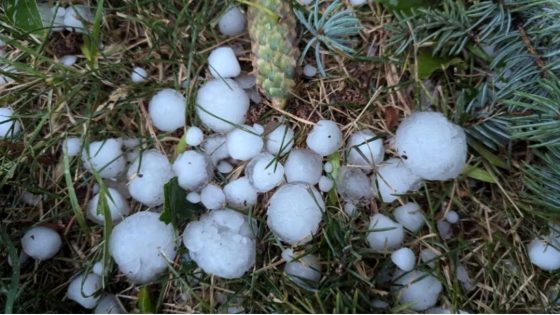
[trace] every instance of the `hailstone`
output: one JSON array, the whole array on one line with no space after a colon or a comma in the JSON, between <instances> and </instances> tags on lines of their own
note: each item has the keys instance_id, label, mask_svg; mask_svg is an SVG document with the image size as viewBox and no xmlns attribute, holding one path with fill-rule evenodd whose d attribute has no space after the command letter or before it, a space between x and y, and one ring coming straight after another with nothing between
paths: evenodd
<instances>
[{"instance_id":1,"label":"hailstone","mask_svg":"<svg viewBox=\"0 0 560 315\"><path fill-rule=\"evenodd\" d=\"M210 213L201 217L200 220L189 223L185 229L183 236L183 242L188 250L191 258L207 273L228 279L239 278L255 264L256 248L255 237L247 217L235 211L227 209L209 211Z\"/></svg>"},{"instance_id":2,"label":"hailstone","mask_svg":"<svg viewBox=\"0 0 560 315\"><path fill-rule=\"evenodd\" d=\"M246 175L253 187L259 192L267 192L271 190L282 183L284 178L284 168L282 164L274 158L274 156L268 153L261 153L252 159L246 167Z\"/></svg>"},{"instance_id":3,"label":"hailstone","mask_svg":"<svg viewBox=\"0 0 560 315\"><path fill-rule=\"evenodd\" d=\"M185 125L186 109L186 98L178 91L173 89L167 88L156 93L149 102L149 115L155 127L161 131L170 132L174 131L179 128L181 128Z\"/></svg>"},{"instance_id":4,"label":"hailstone","mask_svg":"<svg viewBox=\"0 0 560 315\"><path fill-rule=\"evenodd\" d=\"M319 181L319 190L323 192L329 192L334 186L334 181L328 177L326 176L321 176L320 180Z\"/></svg>"},{"instance_id":5,"label":"hailstone","mask_svg":"<svg viewBox=\"0 0 560 315\"><path fill-rule=\"evenodd\" d=\"M234 208L239 209L245 209L254 206L257 202L257 193L256 189L252 186L248 178L244 176L230 182L224 186L224 192L226 197L226 201L228 205Z\"/></svg>"},{"instance_id":6,"label":"hailstone","mask_svg":"<svg viewBox=\"0 0 560 315\"><path fill-rule=\"evenodd\" d=\"M303 73L306 77L310 78L315 76L317 73L317 68L314 66L307 64L306 64L303 69Z\"/></svg>"},{"instance_id":7,"label":"hailstone","mask_svg":"<svg viewBox=\"0 0 560 315\"><path fill-rule=\"evenodd\" d=\"M170 224L166 224L159 219L159 214L147 211L141 211L127 217L113 229L110 240L109 249L111 255L119 267L120 271L128 277L132 282L142 284L153 280L162 273L175 258L176 254L176 241L173 228Z\"/></svg>"},{"instance_id":8,"label":"hailstone","mask_svg":"<svg viewBox=\"0 0 560 315\"><path fill-rule=\"evenodd\" d=\"M560 253L559 246L558 242L554 242L549 243L541 238L534 238L530 243L527 248L528 255L531 263L543 270L548 271L554 271L560 268Z\"/></svg>"},{"instance_id":9,"label":"hailstone","mask_svg":"<svg viewBox=\"0 0 560 315\"><path fill-rule=\"evenodd\" d=\"M69 137L64 140L62 144L63 152L67 154L70 157L76 156L80 153L81 149L81 143L80 138L76 137Z\"/></svg>"},{"instance_id":10,"label":"hailstone","mask_svg":"<svg viewBox=\"0 0 560 315\"><path fill-rule=\"evenodd\" d=\"M102 278L94 273L90 273L88 274L80 274L75 277L70 283L67 290L67 297L71 300L76 302L82 306L87 309L94 309L98 302L100 297L96 294L102 287Z\"/></svg>"},{"instance_id":11,"label":"hailstone","mask_svg":"<svg viewBox=\"0 0 560 315\"><path fill-rule=\"evenodd\" d=\"M202 151L209 155L212 161L213 165L218 165L219 162L230 157L229 154L226 142L226 137L222 135L216 134L209 137L202 143L201 147Z\"/></svg>"},{"instance_id":12,"label":"hailstone","mask_svg":"<svg viewBox=\"0 0 560 315\"><path fill-rule=\"evenodd\" d=\"M276 155L282 156L288 153L292 148L294 144L294 130L288 126L282 124L277 127L269 133L266 137L266 148L269 153Z\"/></svg>"},{"instance_id":13,"label":"hailstone","mask_svg":"<svg viewBox=\"0 0 560 315\"><path fill-rule=\"evenodd\" d=\"M209 210L222 208L225 206L226 200L225 195L222 189L218 186L214 184L209 184L203 188L200 194L201 201L204 206Z\"/></svg>"},{"instance_id":14,"label":"hailstone","mask_svg":"<svg viewBox=\"0 0 560 315\"><path fill-rule=\"evenodd\" d=\"M321 156L310 150L306 149L293 149L290 153L285 165L285 173L288 183L301 182L313 185L317 184L322 174L322 162Z\"/></svg>"},{"instance_id":15,"label":"hailstone","mask_svg":"<svg viewBox=\"0 0 560 315\"><path fill-rule=\"evenodd\" d=\"M404 271L410 271L414 269L415 263L416 258L413 252L410 248L404 247L394 251L391 255L391 259L394 264L400 269Z\"/></svg>"},{"instance_id":16,"label":"hailstone","mask_svg":"<svg viewBox=\"0 0 560 315\"><path fill-rule=\"evenodd\" d=\"M244 123L249 106L249 98L243 89L232 79L215 79L207 82L199 88L196 99L196 114L204 125L216 132L228 132L234 129L236 126Z\"/></svg>"},{"instance_id":17,"label":"hailstone","mask_svg":"<svg viewBox=\"0 0 560 315\"><path fill-rule=\"evenodd\" d=\"M382 201L386 203L390 203L397 199L399 196L418 189L421 182L420 178L412 173L410 171L399 159L393 158L383 163L377 170L377 173L372 178Z\"/></svg>"},{"instance_id":18,"label":"hailstone","mask_svg":"<svg viewBox=\"0 0 560 315\"><path fill-rule=\"evenodd\" d=\"M94 311L95 314L122 314L126 313L125 311L118 300L114 294L105 294L99 301Z\"/></svg>"},{"instance_id":19,"label":"hailstone","mask_svg":"<svg viewBox=\"0 0 560 315\"><path fill-rule=\"evenodd\" d=\"M185 135L185 141L187 145L192 146L197 146L201 144L204 138L203 132L200 128L196 127L192 127L188 128Z\"/></svg>"},{"instance_id":20,"label":"hailstone","mask_svg":"<svg viewBox=\"0 0 560 315\"><path fill-rule=\"evenodd\" d=\"M209 69L210 72L213 77L218 79L221 78L230 78L238 76L240 74L241 70L240 66L234 51L231 47L220 47L213 50L208 57Z\"/></svg>"},{"instance_id":21,"label":"hailstone","mask_svg":"<svg viewBox=\"0 0 560 315\"><path fill-rule=\"evenodd\" d=\"M374 133L368 130L362 130L364 131L359 131L351 135L347 143L346 152L347 150L347 163L351 165L357 166L370 167L383 161L384 153L383 141L377 137Z\"/></svg>"},{"instance_id":22,"label":"hailstone","mask_svg":"<svg viewBox=\"0 0 560 315\"><path fill-rule=\"evenodd\" d=\"M120 193L116 190L112 188L107 188L107 193L105 194L105 198L107 206L110 213L112 222L115 223L120 222L129 212L129 207L126 201ZM98 212L98 208L100 193L97 193L89 202L87 208L88 214L88 218L94 222L103 225L105 221L105 216L103 212ZM99 211L103 211L100 207Z\"/></svg>"},{"instance_id":23,"label":"hailstone","mask_svg":"<svg viewBox=\"0 0 560 315\"><path fill-rule=\"evenodd\" d=\"M203 187L211 179L213 171L212 163L206 154L190 150L184 152L178 156L172 166L173 169L178 178L179 185L186 190L197 190Z\"/></svg>"},{"instance_id":24,"label":"hailstone","mask_svg":"<svg viewBox=\"0 0 560 315\"><path fill-rule=\"evenodd\" d=\"M344 166L339 168L336 180L337 182L337 192L346 200L356 203L369 203L371 199L375 196L375 190L370 179L361 169Z\"/></svg>"},{"instance_id":25,"label":"hailstone","mask_svg":"<svg viewBox=\"0 0 560 315\"><path fill-rule=\"evenodd\" d=\"M144 68L136 66L136 67L133 68L131 74L131 81L135 83L140 83L146 81L147 77L148 79L148 74L146 70Z\"/></svg>"},{"instance_id":26,"label":"hailstone","mask_svg":"<svg viewBox=\"0 0 560 315\"><path fill-rule=\"evenodd\" d=\"M73 65L77 62L78 57L75 55L63 55L59 60L60 63L65 66L69 67Z\"/></svg>"},{"instance_id":27,"label":"hailstone","mask_svg":"<svg viewBox=\"0 0 560 315\"><path fill-rule=\"evenodd\" d=\"M91 172L94 170L103 178L109 179L117 177L124 169L126 165L126 160L123 154L122 148L122 142L117 139L112 138L106 140L91 142L82 152L81 158L86 169Z\"/></svg>"},{"instance_id":28,"label":"hailstone","mask_svg":"<svg viewBox=\"0 0 560 315\"><path fill-rule=\"evenodd\" d=\"M246 23L246 19L244 15L239 8L234 6L227 10L224 15L220 17L218 24L219 29L222 34L228 36L232 36L240 34L245 30Z\"/></svg>"},{"instance_id":29,"label":"hailstone","mask_svg":"<svg viewBox=\"0 0 560 315\"><path fill-rule=\"evenodd\" d=\"M446 216L446 219L449 223L454 224L458 223L460 218L459 217L458 213L455 211L449 211Z\"/></svg>"},{"instance_id":30,"label":"hailstone","mask_svg":"<svg viewBox=\"0 0 560 315\"><path fill-rule=\"evenodd\" d=\"M22 248L25 253L36 260L43 261L52 258L60 249L62 245L62 241L60 235L55 230L45 227L40 226L32 228L25 233L21 240Z\"/></svg>"},{"instance_id":31,"label":"hailstone","mask_svg":"<svg viewBox=\"0 0 560 315\"><path fill-rule=\"evenodd\" d=\"M395 146L406 167L410 169L412 173L424 179L431 180L447 180L457 177L463 170L466 162L467 154L467 145L465 132L462 128L449 121L443 114L436 112L416 112L404 120L397 129L395 139Z\"/></svg>"},{"instance_id":32,"label":"hailstone","mask_svg":"<svg viewBox=\"0 0 560 315\"><path fill-rule=\"evenodd\" d=\"M326 156L330 155L338 150L342 145L342 133L336 123L332 121L328 120L319 120L308 135L306 141L309 148L313 151L322 156Z\"/></svg>"},{"instance_id":33,"label":"hailstone","mask_svg":"<svg viewBox=\"0 0 560 315\"><path fill-rule=\"evenodd\" d=\"M311 254L307 254L303 256L294 253L292 249L287 249L282 252L282 257L286 262L284 271L295 284L305 289L312 289L316 287L321 277L321 267L320 262L317 256Z\"/></svg>"},{"instance_id":34,"label":"hailstone","mask_svg":"<svg viewBox=\"0 0 560 315\"><path fill-rule=\"evenodd\" d=\"M21 125L18 120L14 116L14 111L9 107L0 107L0 139L8 138L14 136L18 135L21 130Z\"/></svg>"},{"instance_id":35,"label":"hailstone","mask_svg":"<svg viewBox=\"0 0 560 315\"><path fill-rule=\"evenodd\" d=\"M86 6L82 5L72 5L66 8L63 22L66 27L67 31L73 31L81 33L87 33L88 29L87 28L89 24L93 23L94 16L90 9Z\"/></svg>"},{"instance_id":36,"label":"hailstone","mask_svg":"<svg viewBox=\"0 0 560 315\"><path fill-rule=\"evenodd\" d=\"M310 241L317 232L325 209L325 205L322 197L316 189L311 186L301 183L292 183L283 185L274 193L269 202L267 210L267 222L270 229L280 240L293 245L301 245Z\"/></svg>"},{"instance_id":37,"label":"hailstone","mask_svg":"<svg viewBox=\"0 0 560 315\"><path fill-rule=\"evenodd\" d=\"M401 305L410 305L410 308L415 311L423 311L435 305L443 288L439 280L426 272L416 270L408 273L399 273L393 284L393 293Z\"/></svg>"},{"instance_id":38,"label":"hailstone","mask_svg":"<svg viewBox=\"0 0 560 315\"><path fill-rule=\"evenodd\" d=\"M264 144L263 140L256 132L252 127L245 125L244 124L243 128L236 129L228 133L226 139L226 143L228 150L230 156L235 159L243 161L246 161L252 158L261 152Z\"/></svg>"},{"instance_id":39,"label":"hailstone","mask_svg":"<svg viewBox=\"0 0 560 315\"><path fill-rule=\"evenodd\" d=\"M128 186L128 190L131 196L137 201L149 207L155 207L163 204L164 198L164 192L163 187L169 180L175 176L173 170L169 161L165 155L155 150L144 151L129 167L127 174L129 179Z\"/></svg>"},{"instance_id":40,"label":"hailstone","mask_svg":"<svg viewBox=\"0 0 560 315\"><path fill-rule=\"evenodd\" d=\"M369 227L369 231L367 238L370 247L376 252L382 253L388 251L392 251L400 247L404 239L404 231L403 226L384 215L379 213L371 216Z\"/></svg>"},{"instance_id":41,"label":"hailstone","mask_svg":"<svg viewBox=\"0 0 560 315\"><path fill-rule=\"evenodd\" d=\"M424 226L425 222L425 218L424 214L417 203L410 202L398 207L394 211L394 216L396 220L408 230L414 233L420 230Z\"/></svg>"}]
</instances>

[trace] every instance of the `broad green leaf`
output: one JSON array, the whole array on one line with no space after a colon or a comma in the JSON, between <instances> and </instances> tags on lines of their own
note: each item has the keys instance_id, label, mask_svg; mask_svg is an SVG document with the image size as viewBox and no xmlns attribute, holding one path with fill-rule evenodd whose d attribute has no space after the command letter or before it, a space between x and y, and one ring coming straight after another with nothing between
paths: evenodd
<instances>
[{"instance_id":1,"label":"broad green leaf","mask_svg":"<svg viewBox=\"0 0 560 315\"><path fill-rule=\"evenodd\" d=\"M489 173L485 170L481 168L473 166L467 166L463 172L463 175L481 181L495 184L496 182L495 178Z\"/></svg>"},{"instance_id":2,"label":"broad green leaf","mask_svg":"<svg viewBox=\"0 0 560 315\"><path fill-rule=\"evenodd\" d=\"M140 313L144 314L149 313L155 313L155 306L152 300L149 289L149 286L145 286L141 287L138 293L138 306Z\"/></svg>"},{"instance_id":3,"label":"broad green leaf","mask_svg":"<svg viewBox=\"0 0 560 315\"><path fill-rule=\"evenodd\" d=\"M430 75L439 70L445 70L450 66L459 64L463 62L460 58L443 57L433 56L430 51L422 50L416 58L418 77L421 80L427 79Z\"/></svg>"},{"instance_id":4,"label":"broad green leaf","mask_svg":"<svg viewBox=\"0 0 560 315\"><path fill-rule=\"evenodd\" d=\"M189 203L186 199L187 192L179 186L177 177L173 177L169 182L164 185L164 209L159 219L167 224L172 223L175 228L183 222L189 221L195 214L203 211L203 207L201 205Z\"/></svg>"},{"instance_id":5,"label":"broad green leaf","mask_svg":"<svg viewBox=\"0 0 560 315\"><path fill-rule=\"evenodd\" d=\"M35 32L42 31L43 27L37 4L35 0L5 0L4 3L4 8L7 16L14 25L26 31L31 32Z\"/></svg>"}]
</instances>

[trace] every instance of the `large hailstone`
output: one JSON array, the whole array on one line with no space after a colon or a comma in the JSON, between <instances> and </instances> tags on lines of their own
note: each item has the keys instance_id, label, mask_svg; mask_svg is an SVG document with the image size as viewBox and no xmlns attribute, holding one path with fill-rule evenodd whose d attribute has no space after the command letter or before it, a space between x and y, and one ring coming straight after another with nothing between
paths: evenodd
<instances>
[{"instance_id":1,"label":"large hailstone","mask_svg":"<svg viewBox=\"0 0 560 315\"><path fill-rule=\"evenodd\" d=\"M170 162L165 155L155 150L150 150L145 152L130 165L128 169L127 175L129 179L128 188L130 195L137 201L149 207L155 207L163 204L164 198L164 192L163 187L174 175Z\"/></svg>"},{"instance_id":2,"label":"large hailstone","mask_svg":"<svg viewBox=\"0 0 560 315\"><path fill-rule=\"evenodd\" d=\"M225 206L226 200L225 195L222 189L217 185L213 184L209 184L202 189L200 195L201 201L204 206L209 210L222 208Z\"/></svg>"},{"instance_id":3,"label":"large hailstone","mask_svg":"<svg viewBox=\"0 0 560 315\"><path fill-rule=\"evenodd\" d=\"M560 257L559 242L553 240L550 244L544 240L540 238L536 238L532 240L527 249L529 258L531 263L543 270L550 271L556 270L560 268Z\"/></svg>"},{"instance_id":4,"label":"large hailstone","mask_svg":"<svg viewBox=\"0 0 560 315\"><path fill-rule=\"evenodd\" d=\"M198 91L196 99L196 114L204 125L216 132L228 132L234 129L238 125L243 124L249 107L249 98L243 89L232 79L213 79L201 86Z\"/></svg>"},{"instance_id":5,"label":"large hailstone","mask_svg":"<svg viewBox=\"0 0 560 315\"><path fill-rule=\"evenodd\" d=\"M126 313L126 312L114 294L105 294L99 301L94 311L95 314L122 314Z\"/></svg>"},{"instance_id":6,"label":"large hailstone","mask_svg":"<svg viewBox=\"0 0 560 315\"><path fill-rule=\"evenodd\" d=\"M391 255L391 259L394 264L400 269L404 271L410 271L414 269L415 263L416 258L413 251L410 248L404 247L394 251Z\"/></svg>"},{"instance_id":7,"label":"large hailstone","mask_svg":"<svg viewBox=\"0 0 560 315\"><path fill-rule=\"evenodd\" d=\"M48 3L38 3L37 6L38 10L41 20L43 26L50 28L52 25L52 31L62 31L65 25L64 20L66 12L66 9L56 6L49 5Z\"/></svg>"},{"instance_id":8,"label":"large hailstone","mask_svg":"<svg viewBox=\"0 0 560 315\"><path fill-rule=\"evenodd\" d=\"M63 152L67 154L70 157L76 156L80 153L81 149L81 142L80 138L76 137L69 137L64 140L62 144Z\"/></svg>"},{"instance_id":9,"label":"large hailstone","mask_svg":"<svg viewBox=\"0 0 560 315\"><path fill-rule=\"evenodd\" d=\"M129 278L132 282L141 284L151 281L161 274L174 259L176 255L176 242L173 227L159 220L159 214L147 211L140 211L126 218L113 229L110 240L109 249L111 255L119 267L119 270Z\"/></svg>"},{"instance_id":10,"label":"large hailstone","mask_svg":"<svg viewBox=\"0 0 560 315\"><path fill-rule=\"evenodd\" d=\"M184 152L177 157L172 167L175 173L178 177L178 182L181 187L187 190L197 190L203 187L212 177L212 164L207 155L196 151L189 150Z\"/></svg>"},{"instance_id":11,"label":"large hailstone","mask_svg":"<svg viewBox=\"0 0 560 315\"><path fill-rule=\"evenodd\" d=\"M383 141L376 136L372 131L366 130L358 131L351 135L347 143L346 152L347 150L347 163L356 166L371 167L382 162L384 157L384 152Z\"/></svg>"},{"instance_id":12,"label":"large hailstone","mask_svg":"<svg viewBox=\"0 0 560 315\"><path fill-rule=\"evenodd\" d=\"M68 31L73 31L81 33L87 33L89 24L93 23L94 15L88 7L83 5L72 5L65 9L64 19L63 23Z\"/></svg>"},{"instance_id":13,"label":"large hailstone","mask_svg":"<svg viewBox=\"0 0 560 315\"><path fill-rule=\"evenodd\" d=\"M220 18L218 24L219 29L222 34L228 36L232 36L240 34L245 30L246 22L246 18L245 16L238 7L234 6L227 10Z\"/></svg>"},{"instance_id":14,"label":"large hailstone","mask_svg":"<svg viewBox=\"0 0 560 315\"><path fill-rule=\"evenodd\" d=\"M94 273L90 273L88 274L80 274L75 277L70 283L67 289L67 294L68 299L76 302L82 306L87 309L93 309L97 304L100 298L96 293L102 288L102 278Z\"/></svg>"},{"instance_id":15,"label":"large hailstone","mask_svg":"<svg viewBox=\"0 0 560 315\"><path fill-rule=\"evenodd\" d=\"M410 171L398 158L392 158L383 163L377 170L377 173L372 177L373 183L376 187L381 200L386 203L390 203L397 199L401 195L405 194L410 191L414 191L418 189L421 182L421 179Z\"/></svg>"},{"instance_id":16,"label":"large hailstone","mask_svg":"<svg viewBox=\"0 0 560 315\"><path fill-rule=\"evenodd\" d=\"M466 162L467 154L467 145L465 131L460 127L451 122L440 113L436 112L416 112L404 120L397 129L395 139L395 146L398 153L404 161L405 166L409 168L411 172L424 179L431 180L447 180L457 177L463 170Z\"/></svg>"},{"instance_id":17,"label":"large hailstone","mask_svg":"<svg viewBox=\"0 0 560 315\"><path fill-rule=\"evenodd\" d=\"M371 216L369 227L369 231L367 238L370 247L376 252L382 253L388 251L392 251L400 247L404 239L404 231L403 226L384 215L379 213Z\"/></svg>"},{"instance_id":18,"label":"large hailstone","mask_svg":"<svg viewBox=\"0 0 560 315\"><path fill-rule=\"evenodd\" d=\"M230 182L224 186L224 192L226 199L227 204L232 207L238 209L245 209L254 206L257 202L257 193L256 189L252 186L248 178L244 176Z\"/></svg>"},{"instance_id":19,"label":"large hailstone","mask_svg":"<svg viewBox=\"0 0 560 315\"><path fill-rule=\"evenodd\" d=\"M18 135L21 130L21 125L18 120L14 118L14 111L9 107L0 107L0 139L12 137Z\"/></svg>"},{"instance_id":20,"label":"large hailstone","mask_svg":"<svg viewBox=\"0 0 560 315\"><path fill-rule=\"evenodd\" d=\"M283 124L278 126L273 130L266 136L266 149L270 154L281 156L287 154L292 148L294 144L294 130L286 125Z\"/></svg>"},{"instance_id":21,"label":"large hailstone","mask_svg":"<svg viewBox=\"0 0 560 315\"><path fill-rule=\"evenodd\" d=\"M343 166L339 168L336 180L338 193L346 200L350 201L355 204L360 203L369 203L371 199L375 196L375 190L370 179L361 169Z\"/></svg>"},{"instance_id":22,"label":"large hailstone","mask_svg":"<svg viewBox=\"0 0 560 315\"><path fill-rule=\"evenodd\" d=\"M300 257L300 254L294 254L293 249L287 249L282 252L282 257L286 262L284 271L295 284L305 289L314 289L318 284L321 277L321 267L319 259L317 256L310 254Z\"/></svg>"},{"instance_id":23,"label":"large hailstone","mask_svg":"<svg viewBox=\"0 0 560 315\"><path fill-rule=\"evenodd\" d=\"M215 166L219 164L219 162L230 157L226 142L226 136L215 134L205 139L201 146L202 151L209 155L212 162Z\"/></svg>"},{"instance_id":24,"label":"large hailstone","mask_svg":"<svg viewBox=\"0 0 560 315\"><path fill-rule=\"evenodd\" d=\"M252 159L246 167L246 175L253 187L259 192L267 192L281 184L284 178L284 168L282 164L275 159L275 157L268 153L261 153Z\"/></svg>"},{"instance_id":25,"label":"large hailstone","mask_svg":"<svg viewBox=\"0 0 560 315\"><path fill-rule=\"evenodd\" d=\"M222 78L230 78L239 76L241 69L238 61L234 51L231 47L220 47L213 50L208 57L209 69L212 76L217 79Z\"/></svg>"},{"instance_id":26,"label":"large hailstone","mask_svg":"<svg viewBox=\"0 0 560 315\"><path fill-rule=\"evenodd\" d=\"M425 222L425 218L424 214L417 203L413 202L410 202L398 207L394 211L394 216L396 220L408 230L414 233L420 230L424 226Z\"/></svg>"},{"instance_id":27,"label":"large hailstone","mask_svg":"<svg viewBox=\"0 0 560 315\"><path fill-rule=\"evenodd\" d=\"M240 128L234 130L228 133L226 139L226 143L228 150L230 156L235 159L243 161L246 161L252 158L261 152L264 144L263 140L258 134L254 128L246 125L245 125Z\"/></svg>"},{"instance_id":28,"label":"large hailstone","mask_svg":"<svg viewBox=\"0 0 560 315\"><path fill-rule=\"evenodd\" d=\"M247 217L235 211L228 209L221 210L213 210L208 214L201 217L200 220L189 223L185 229L183 236L183 242L188 250L191 258L207 273L228 279L239 278L255 264L256 245L253 233Z\"/></svg>"},{"instance_id":29,"label":"large hailstone","mask_svg":"<svg viewBox=\"0 0 560 315\"><path fill-rule=\"evenodd\" d=\"M170 132L182 127L185 125L186 109L186 99L179 91L167 88L156 93L149 102L149 115L155 127L161 131Z\"/></svg>"},{"instance_id":30,"label":"large hailstone","mask_svg":"<svg viewBox=\"0 0 560 315\"><path fill-rule=\"evenodd\" d=\"M42 261L52 258L60 249L62 245L62 241L60 235L55 230L46 227L38 226L39 227L34 227L27 231L22 238L21 242L23 251L29 256L37 260Z\"/></svg>"},{"instance_id":31,"label":"large hailstone","mask_svg":"<svg viewBox=\"0 0 560 315\"><path fill-rule=\"evenodd\" d=\"M393 294L399 301L400 305L409 305L410 309L417 311L423 311L435 305L443 288L439 280L426 272L416 270L403 274L402 272L398 273L393 285Z\"/></svg>"},{"instance_id":32,"label":"large hailstone","mask_svg":"<svg viewBox=\"0 0 560 315\"><path fill-rule=\"evenodd\" d=\"M88 147L83 150L81 158L86 169L91 172L94 170L103 178L109 179L117 177L124 169L126 165L126 160L123 154L122 148L122 142L118 139L111 138L106 140L91 142Z\"/></svg>"},{"instance_id":33,"label":"large hailstone","mask_svg":"<svg viewBox=\"0 0 560 315\"><path fill-rule=\"evenodd\" d=\"M342 145L342 133L336 123L332 121L328 120L319 120L308 135L306 141L309 148L313 151L322 156L326 156L330 155L338 150Z\"/></svg>"},{"instance_id":34,"label":"large hailstone","mask_svg":"<svg viewBox=\"0 0 560 315\"><path fill-rule=\"evenodd\" d=\"M316 153L307 149L295 149L290 152L285 165L285 173L288 183L301 182L313 185L317 184L322 174L322 158Z\"/></svg>"},{"instance_id":35,"label":"large hailstone","mask_svg":"<svg viewBox=\"0 0 560 315\"><path fill-rule=\"evenodd\" d=\"M316 189L311 186L301 183L292 183L283 185L274 193L269 202L267 210L267 223L272 232L281 240L292 245L301 245L310 241L317 232L321 221L325 205L322 197Z\"/></svg>"},{"instance_id":36,"label":"large hailstone","mask_svg":"<svg viewBox=\"0 0 560 315\"><path fill-rule=\"evenodd\" d=\"M129 207L126 201L120 193L116 190L112 188L107 188L107 192L105 196L106 203L111 216L112 223L117 223L121 221L129 212ZM88 214L88 218L94 222L103 225L105 221L105 216L103 212L98 212L98 205L99 203L100 193L97 193L89 202L87 208ZM104 211L101 208L100 211Z\"/></svg>"}]
</instances>

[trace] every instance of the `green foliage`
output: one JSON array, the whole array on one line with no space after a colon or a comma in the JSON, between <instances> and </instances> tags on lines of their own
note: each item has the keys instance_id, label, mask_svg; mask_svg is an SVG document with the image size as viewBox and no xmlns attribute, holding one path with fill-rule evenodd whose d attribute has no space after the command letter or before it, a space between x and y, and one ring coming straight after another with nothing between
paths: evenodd
<instances>
[{"instance_id":1,"label":"green foliage","mask_svg":"<svg viewBox=\"0 0 560 315\"><path fill-rule=\"evenodd\" d=\"M5 0L4 3L4 8L6 15L14 25L28 32L35 32L42 29L43 27L40 15L38 9L37 4L35 0Z\"/></svg>"},{"instance_id":2,"label":"green foliage","mask_svg":"<svg viewBox=\"0 0 560 315\"><path fill-rule=\"evenodd\" d=\"M321 57L322 44L330 50L347 55L353 55L355 52L348 37L358 35L362 27L360 21L355 15L353 9L346 9L342 10L343 6L342 2L339 0L334 1L320 14L321 0L316 0L314 4L312 11L308 13L307 18L300 10L295 10L295 14L300 22L307 30L312 35L304 48L300 58L301 63L311 48L314 48L316 61L320 74L325 78L326 72Z\"/></svg>"},{"instance_id":3,"label":"green foliage","mask_svg":"<svg viewBox=\"0 0 560 315\"><path fill-rule=\"evenodd\" d=\"M459 64L463 61L459 58L445 57L434 56L428 51L422 50L416 58L417 68L417 74L419 79L422 80L429 78L433 73L439 70L445 70L450 66Z\"/></svg>"},{"instance_id":4,"label":"green foliage","mask_svg":"<svg viewBox=\"0 0 560 315\"><path fill-rule=\"evenodd\" d=\"M187 192L179 186L177 177L173 177L168 183L164 185L164 209L159 219L167 224L172 223L175 228L176 228L182 223L189 221L195 214L203 211L203 207L199 204L193 204L187 201L186 198Z\"/></svg>"}]
</instances>

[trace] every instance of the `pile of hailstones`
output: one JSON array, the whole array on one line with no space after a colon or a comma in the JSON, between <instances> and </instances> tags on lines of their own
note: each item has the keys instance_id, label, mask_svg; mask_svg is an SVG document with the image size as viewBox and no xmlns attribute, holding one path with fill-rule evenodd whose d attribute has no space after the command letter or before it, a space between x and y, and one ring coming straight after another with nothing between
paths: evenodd
<instances>
[{"instance_id":1,"label":"pile of hailstones","mask_svg":"<svg viewBox=\"0 0 560 315\"><path fill-rule=\"evenodd\" d=\"M181 238L190 258L206 273L228 279L239 278L254 266L256 253L255 222L246 216L247 210L256 205L259 194L272 192L266 211L268 227L278 240L292 246L281 253L286 263L285 272L296 284L307 289L315 287L321 279L320 257L293 250L311 242L318 231L325 211L324 195L334 188L344 201L344 211L351 217L357 209L378 198L380 202L391 203L404 194L418 189L423 180L447 180L457 177L465 166L467 146L465 132L438 112L415 112L401 123L392 142L398 156L384 160L384 143L371 130L360 130L350 135L344 150L346 164L335 170L327 158L343 147L343 134L335 122L327 120L318 121L306 137L307 148L293 148L295 131L285 122L271 122L265 126L243 124L250 104L248 93L255 85L255 78L242 74L233 49L221 46L210 53L209 70L213 78L201 86L196 97L196 114L203 126L212 134L205 136L200 128L193 126L187 128L183 138L189 148L171 163L166 155L154 149L141 151L138 139L107 139L91 143L83 149L79 138L67 138L62 145L67 156L80 155L86 170L95 172L105 179L119 179L126 168L127 192L107 187L106 198L112 221L116 223L110 241L110 253L122 273L133 283L142 284L156 279L176 257L178 243L173 227L161 221L157 212L164 200L163 186L176 175L180 186L188 192L187 200L192 203L202 203L209 211L198 220L188 223ZM392 217L379 213L370 218L367 240L372 250L379 253L389 253L398 270L393 280L396 298L414 310L425 310L435 305L443 288L438 279L416 267L416 258L413 250L402 246L406 230L413 235L422 228L426 220L418 204L410 202L395 208ZM102 276L109 271L98 261L89 272L77 274L69 284L67 296L86 308L96 308L96 312L122 312L122 307L113 294L101 294ZM164 132L172 132L186 127L186 100L179 91L164 88L154 95L149 104L149 113L153 126ZM53 257L63 245L59 234L48 227L39 226L28 230L22 238L22 246L25 254L39 261ZM537 239L528 247L531 260L543 269L552 270L560 267L560 252ZM0 114L5 119L0 121L0 137L15 136L22 128L17 120L11 120L12 110L4 108ZM95 223L104 225L105 217L98 209L101 193L97 193L89 202L87 208L88 218ZM445 219L437 223L442 237L459 218L455 212L450 212ZM130 215L126 199L128 195L150 209ZM436 253L424 249L420 254L421 261L433 267ZM229 181L222 187L216 180L215 173L230 174ZM238 22L240 11L232 8L225 16Z\"/></svg>"}]
</instances>

